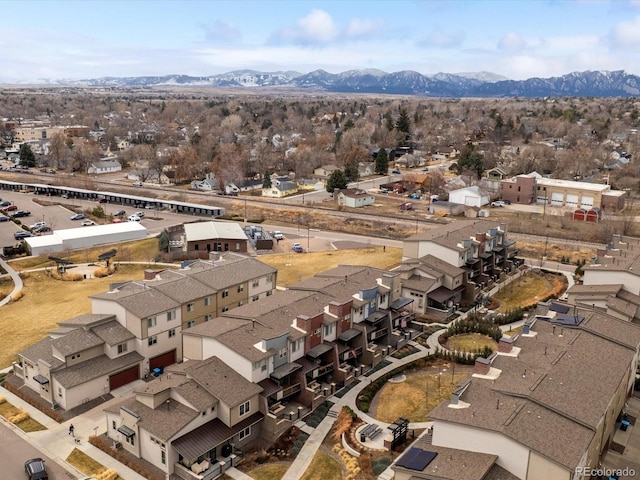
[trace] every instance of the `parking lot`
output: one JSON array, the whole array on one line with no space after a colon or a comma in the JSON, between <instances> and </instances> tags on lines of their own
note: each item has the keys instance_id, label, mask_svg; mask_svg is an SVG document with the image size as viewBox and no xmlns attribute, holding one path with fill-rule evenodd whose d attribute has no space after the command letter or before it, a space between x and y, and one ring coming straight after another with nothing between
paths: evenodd
<instances>
[{"instance_id":1,"label":"parking lot","mask_svg":"<svg viewBox=\"0 0 640 480\"><path fill-rule=\"evenodd\" d=\"M44 222L54 230L73 228L91 228L82 226L83 220L71 220L72 216L79 212L85 213L86 219L92 220L97 224L109 223L113 214L118 211L124 210L123 220L127 221L128 216L141 211L144 215L140 222L147 228L150 235L158 234L167 227L202 218L194 216L150 209L137 208L118 204L100 203L94 201L57 197L38 196L31 193L23 193L12 191L0 190L0 196L3 201L8 201L17 206L17 210L30 210L30 216L18 218L23 224L30 225L40 222ZM0 222L0 247L17 244L13 234L22 230L20 227L11 221ZM108 216L103 219L93 217L87 212L98 206L102 207ZM10 215L16 211L8 211L5 215Z\"/></svg>"}]
</instances>

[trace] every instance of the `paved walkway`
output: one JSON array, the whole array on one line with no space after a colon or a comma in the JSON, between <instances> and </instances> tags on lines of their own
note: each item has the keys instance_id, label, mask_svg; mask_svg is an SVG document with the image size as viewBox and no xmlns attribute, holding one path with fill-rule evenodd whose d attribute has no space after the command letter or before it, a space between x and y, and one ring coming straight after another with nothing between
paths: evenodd
<instances>
[{"instance_id":1,"label":"paved walkway","mask_svg":"<svg viewBox=\"0 0 640 480\"><path fill-rule=\"evenodd\" d=\"M2 267L12 279L14 287L10 294L0 301L0 307L10 302L15 295L22 290L23 286L23 282L18 272L12 269L9 265L5 260L0 258L0 267Z\"/></svg>"}]
</instances>

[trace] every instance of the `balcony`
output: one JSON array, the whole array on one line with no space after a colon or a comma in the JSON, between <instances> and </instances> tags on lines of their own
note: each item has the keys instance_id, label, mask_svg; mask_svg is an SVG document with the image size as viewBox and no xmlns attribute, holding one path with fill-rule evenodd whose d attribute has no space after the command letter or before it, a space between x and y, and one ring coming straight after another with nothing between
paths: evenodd
<instances>
[{"instance_id":1,"label":"balcony","mask_svg":"<svg viewBox=\"0 0 640 480\"><path fill-rule=\"evenodd\" d=\"M311 375L314 379L322 376L334 370L334 368L333 364L326 364L328 365L324 365L320 366L312 371L312 375Z\"/></svg>"},{"instance_id":2,"label":"balcony","mask_svg":"<svg viewBox=\"0 0 640 480\"><path fill-rule=\"evenodd\" d=\"M363 352L363 348L361 347L356 347L342 353L340 356L340 361L343 362L352 359L358 358Z\"/></svg>"},{"instance_id":3,"label":"balcony","mask_svg":"<svg viewBox=\"0 0 640 480\"><path fill-rule=\"evenodd\" d=\"M277 400L281 400L299 392L301 389L301 385L302 384L298 383L284 388L276 394L276 398Z\"/></svg>"},{"instance_id":4,"label":"balcony","mask_svg":"<svg viewBox=\"0 0 640 480\"><path fill-rule=\"evenodd\" d=\"M369 340L371 341L375 341L375 340L380 338L386 336L388 332L388 328L385 327L372 332L371 332Z\"/></svg>"}]
</instances>

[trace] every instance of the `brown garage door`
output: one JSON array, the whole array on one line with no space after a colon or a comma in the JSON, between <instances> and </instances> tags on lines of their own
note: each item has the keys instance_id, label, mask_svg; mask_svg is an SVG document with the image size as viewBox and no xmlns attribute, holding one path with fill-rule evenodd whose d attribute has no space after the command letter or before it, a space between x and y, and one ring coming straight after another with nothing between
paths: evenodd
<instances>
[{"instance_id":1,"label":"brown garage door","mask_svg":"<svg viewBox=\"0 0 640 480\"><path fill-rule=\"evenodd\" d=\"M120 387L138 379L139 379L139 366L135 366L128 369L113 375L109 377L109 384L110 390L112 390Z\"/></svg>"},{"instance_id":2,"label":"brown garage door","mask_svg":"<svg viewBox=\"0 0 640 480\"><path fill-rule=\"evenodd\" d=\"M176 350L174 350L167 352L150 359L150 366L151 372L155 368L165 367L172 364L176 362Z\"/></svg>"}]
</instances>

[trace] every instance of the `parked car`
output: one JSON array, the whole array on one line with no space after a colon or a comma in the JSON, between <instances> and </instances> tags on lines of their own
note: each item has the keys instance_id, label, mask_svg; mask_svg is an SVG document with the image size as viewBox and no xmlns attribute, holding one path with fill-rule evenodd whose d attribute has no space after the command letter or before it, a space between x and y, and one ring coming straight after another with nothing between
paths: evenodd
<instances>
[{"instance_id":1,"label":"parked car","mask_svg":"<svg viewBox=\"0 0 640 480\"><path fill-rule=\"evenodd\" d=\"M501 200L503 201L505 205L510 205L511 203L511 201L506 199L505 200Z\"/></svg>"},{"instance_id":2,"label":"parked car","mask_svg":"<svg viewBox=\"0 0 640 480\"><path fill-rule=\"evenodd\" d=\"M302 245L299 243L292 243L291 248L294 252L301 253L304 251Z\"/></svg>"},{"instance_id":3,"label":"parked car","mask_svg":"<svg viewBox=\"0 0 640 480\"><path fill-rule=\"evenodd\" d=\"M140 222L141 220L142 219L138 216L134 214L135 215L131 215L128 217L128 221L133 222L131 221Z\"/></svg>"},{"instance_id":4,"label":"parked car","mask_svg":"<svg viewBox=\"0 0 640 480\"><path fill-rule=\"evenodd\" d=\"M70 219L74 221L77 220L81 220L85 219L85 215L81 213L76 213L78 214L73 215Z\"/></svg>"},{"instance_id":5,"label":"parked car","mask_svg":"<svg viewBox=\"0 0 640 480\"><path fill-rule=\"evenodd\" d=\"M6 211L13 211L18 209L17 205L10 205L5 208Z\"/></svg>"},{"instance_id":6,"label":"parked car","mask_svg":"<svg viewBox=\"0 0 640 480\"><path fill-rule=\"evenodd\" d=\"M9 201L3 201L0 203L0 207L7 207L11 205L11 202Z\"/></svg>"},{"instance_id":7,"label":"parked car","mask_svg":"<svg viewBox=\"0 0 640 480\"><path fill-rule=\"evenodd\" d=\"M506 205L505 202L501 201L493 201L491 204L492 207L504 207Z\"/></svg>"},{"instance_id":8,"label":"parked car","mask_svg":"<svg viewBox=\"0 0 640 480\"><path fill-rule=\"evenodd\" d=\"M411 210L413 209L413 205L411 202L401 203L400 208L402 210Z\"/></svg>"},{"instance_id":9,"label":"parked car","mask_svg":"<svg viewBox=\"0 0 640 480\"><path fill-rule=\"evenodd\" d=\"M36 222L28 227L31 229L36 229L43 226L46 226L46 222L42 221L38 221L40 222Z\"/></svg>"},{"instance_id":10,"label":"parked car","mask_svg":"<svg viewBox=\"0 0 640 480\"><path fill-rule=\"evenodd\" d=\"M15 240L19 240L33 236L30 232L24 231L19 231L14 233L14 238Z\"/></svg>"},{"instance_id":11,"label":"parked car","mask_svg":"<svg viewBox=\"0 0 640 480\"><path fill-rule=\"evenodd\" d=\"M395 169L391 171L393 172L391 173L396 174L401 174L401 171L397 169Z\"/></svg>"},{"instance_id":12,"label":"parked car","mask_svg":"<svg viewBox=\"0 0 640 480\"><path fill-rule=\"evenodd\" d=\"M97 224L94 221L90 220L84 220L81 225L84 226L93 226Z\"/></svg>"},{"instance_id":13,"label":"parked car","mask_svg":"<svg viewBox=\"0 0 640 480\"><path fill-rule=\"evenodd\" d=\"M132 215L138 216L139 218L143 218L144 216L144 212L140 211L136 212Z\"/></svg>"},{"instance_id":14,"label":"parked car","mask_svg":"<svg viewBox=\"0 0 640 480\"><path fill-rule=\"evenodd\" d=\"M121 223L125 221L121 218L117 217L112 220L112 223Z\"/></svg>"},{"instance_id":15,"label":"parked car","mask_svg":"<svg viewBox=\"0 0 640 480\"><path fill-rule=\"evenodd\" d=\"M119 210L115 212L112 214L116 217L123 216L126 214L125 210Z\"/></svg>"},{"instance_id":16,"label":"parked car","mask_svg":"<svg viewBox=\"0 0 640 480\"><path fill-rule=\"evenodd\" d=\"M6 222L10 220L9 217L2 215L0 215L0 222Z\"/></svg>"},{"instance_id":17,"label":"parked car","mask_svg":"<svg viewBox=\"0 0 640 480\"><path fill-rule=\"evenodd\" d=\"M64 199L68 199L69 197L69 195L65 193L66 194L62 194L61 197Z\"/></svg>"},{"instance_id":18,"label":"parked car","mask_svg":"<svg viewBox=\"0 0 640 480\"><path fill-rule=\"evenodd\" d=\"M51 227L45 225L32 230L34 233L38 234L50 232L52 231Z\"/></svg>"},{"instance_id":19,"label":"parked car","mask_svg":"<svg viewBox=\"0 0 640 480\"><path fill-rule=\"evenodd\" d=\"M48 480L48 475L46 471L45 462L42 458L33 458L25 462L24 468L29 480Z\"/></svg>"},{"instance_id":20,"label":"parked car","mask_svg":"<svg viewBox=\"0 0 640 480\"><path fill-rule=\"evenodd\" d=\"M30 211L26 210L19 210L17 211L10 216L13 218L17 218L30 216L31 215Z\"/></svg>"},{"instance_id":21,"label":"parked car","mask_svg":"<svg viewBox=\"0 0 640 480\"><path fill-rule=\"evenodd\" d=\"M272 233L272 237L276 239L276 240L280 240L284 239L284 235L279 231L273 231Z\"/></svg>"}]
</instances>

